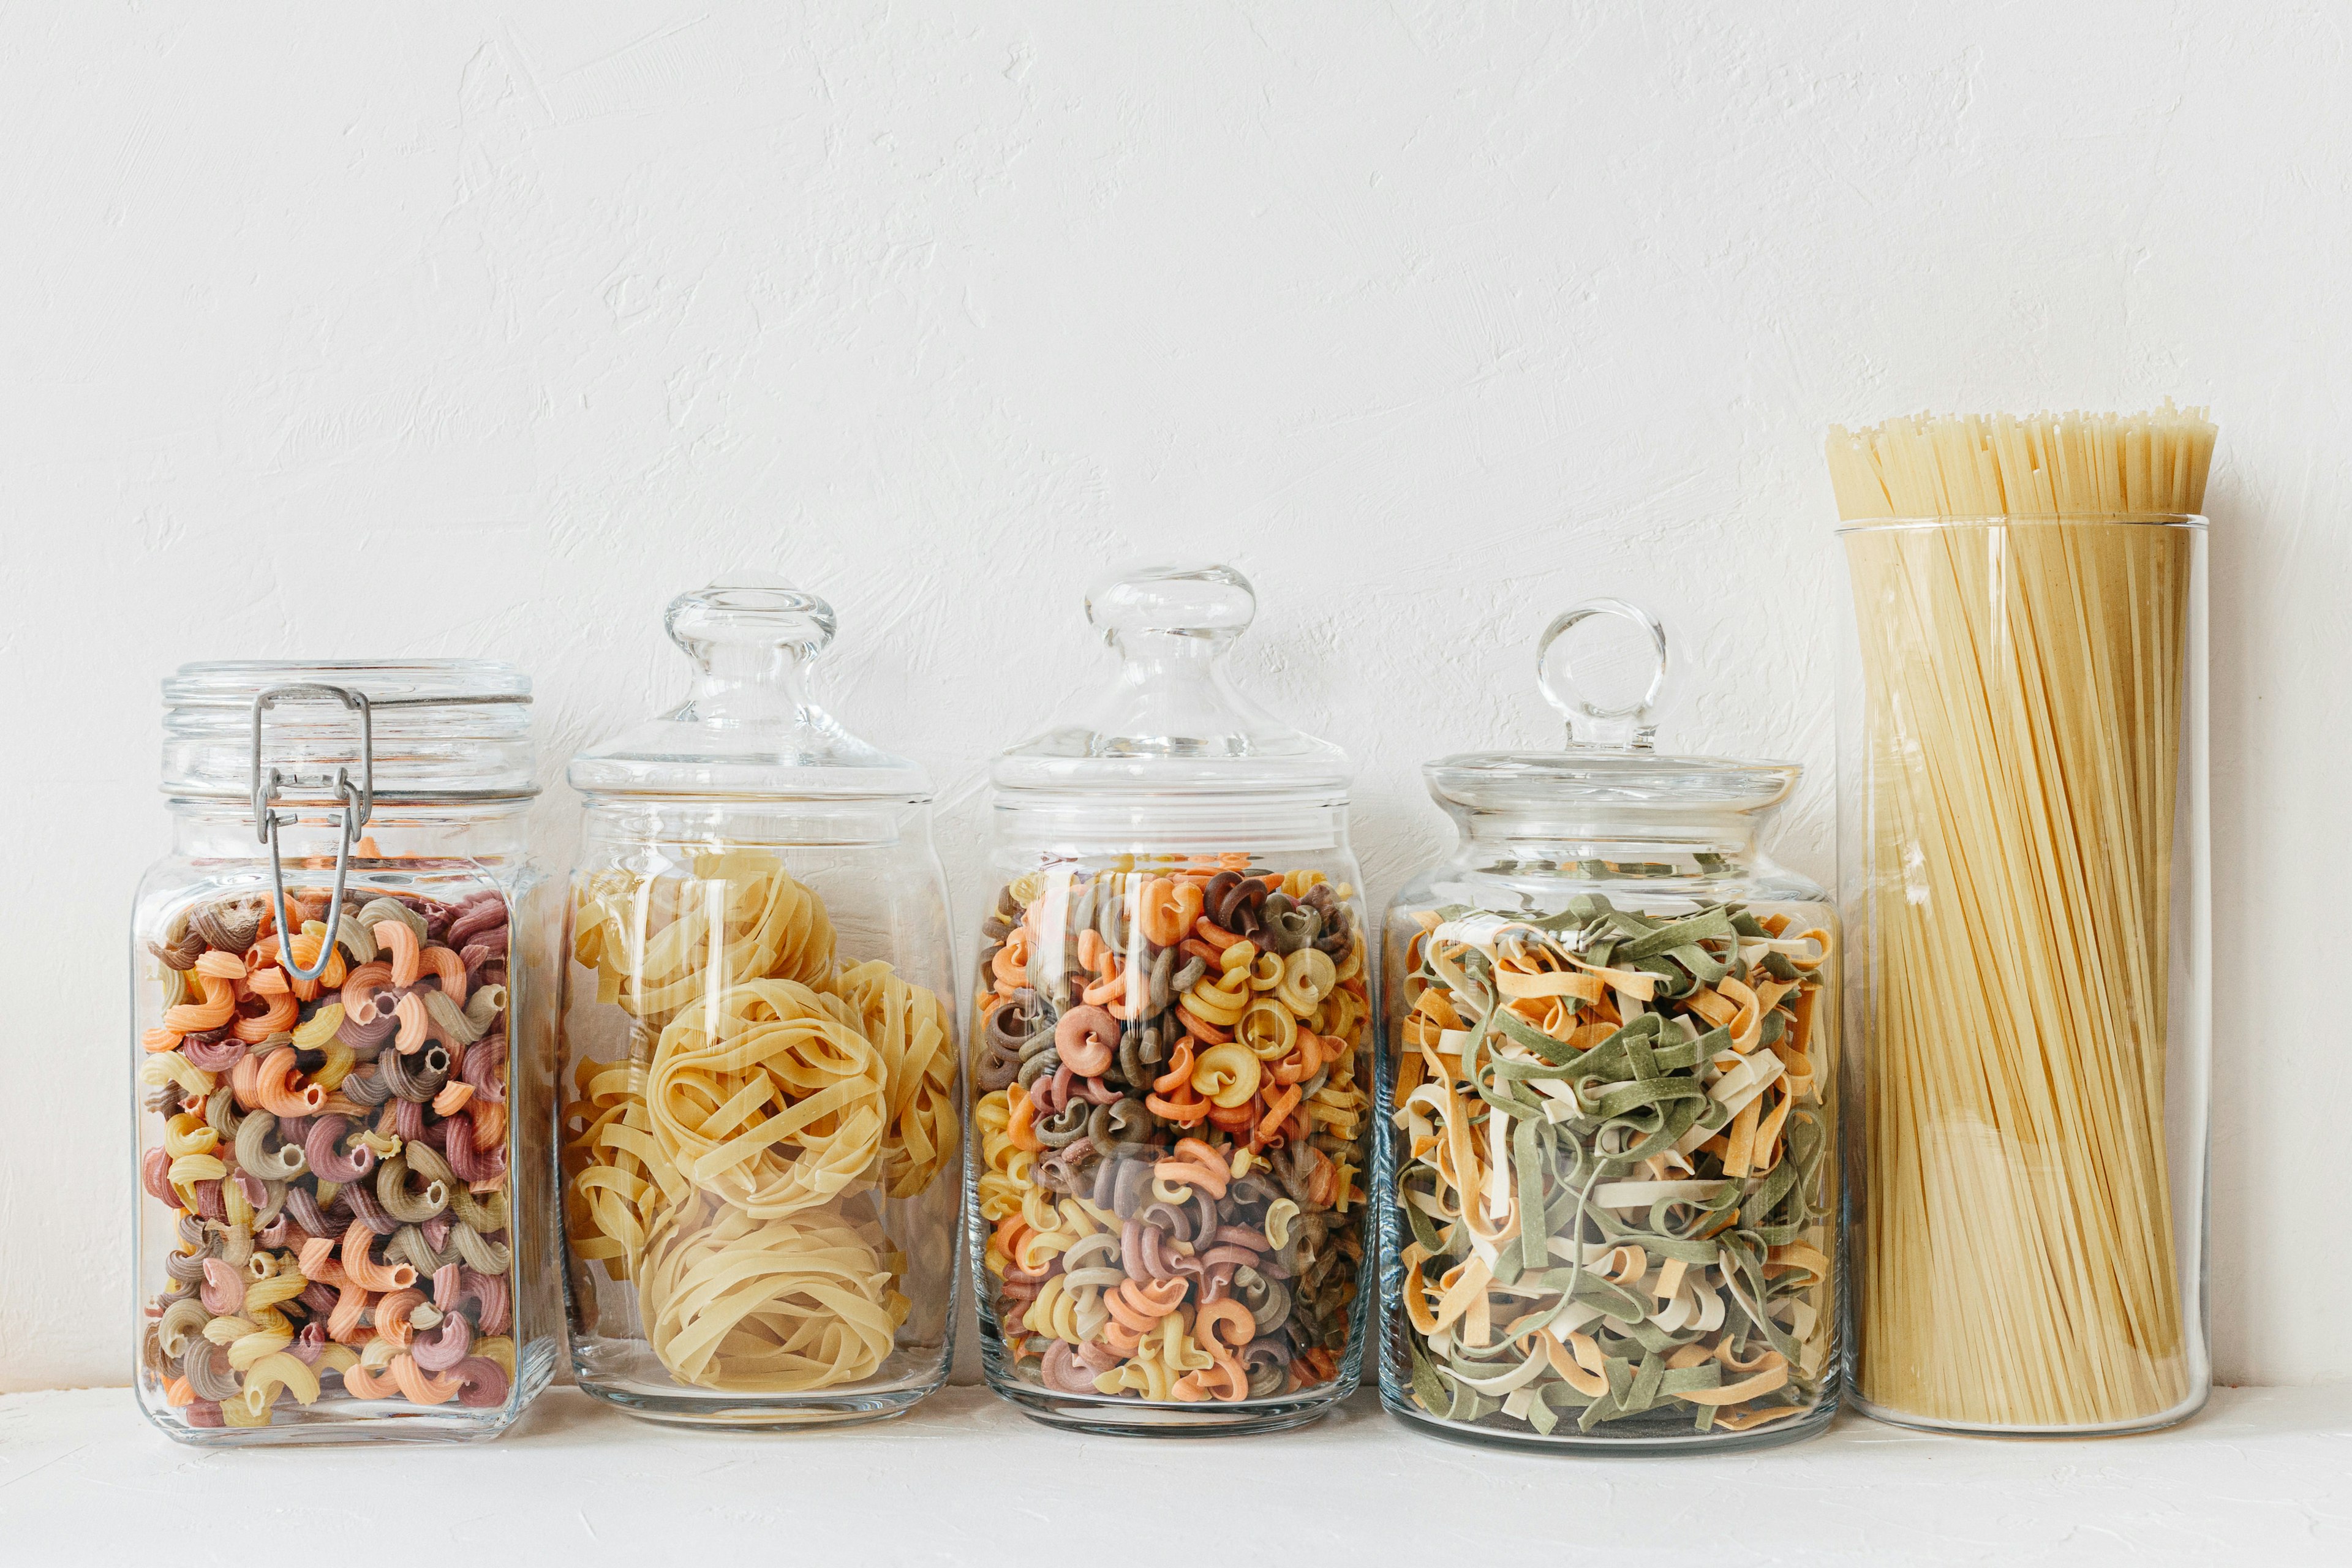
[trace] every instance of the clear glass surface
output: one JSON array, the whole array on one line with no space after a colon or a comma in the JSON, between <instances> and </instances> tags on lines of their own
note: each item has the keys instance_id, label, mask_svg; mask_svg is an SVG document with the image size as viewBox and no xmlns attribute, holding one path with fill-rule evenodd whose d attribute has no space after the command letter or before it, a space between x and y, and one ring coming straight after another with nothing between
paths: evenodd
<instances>
[{"instance_id":1,"label":"clear glass surface","mask_svg":"<svg viewBox=\"0 0 2352 1568\"><path fill-rule=\"evenodd\" d=\"M738 579L679 596L667 626L698 671L690 698L678 709L574 759L570 777L588 800L583 847L571 884L562 1058L566 1289L573 1373L583 1390L637 1415L677 1423L785 1428L884 1418L902 1412L942 1383L951 1352L962 1113L946 893L921 770L859 741L807 697L803 672L834 635L830 607L778 584Z\"/></svg>"},{"instance_id":2,"label":"clear glass surface","mask_svg":"<svg viewBox=\"0 0 2352 1568\"><path fill-rule=\"evenodd\" d=\"M1664 686L1664 630L1633 607L1599 601L1556 621L1538 660L1547 692L1589 739L1556 753L1465 753L1429 764L1430 789L1460 833L1453 854L1404 886L1386 912L1374 1190L1381 1239L1381 1391L1387 1407L1420 1429L1465 1441L1558 1450L1697 1452L1784 1442L1821 1430L1834 1414L1840 1388L1836 917L1825 891L1756 854L1756 827L1795 783L1793 765L1654 753L1647 711ZM1567 669L1560 637L1596 613L1631 620L1649 634L1661 664L1629 704L1594 701L1590 675Z\"/></svg>"},{"instance_id":3,"label":"clear glass surface","mask_svg":"<svg viewBox=\"0 0 2352 1568\"><path fill-rule=\"evenodd\" d=\"M2019 518L1895 521L1842 530L1853 589L1840 689L1842 895L1856 945L1845 1007L1858 1058L1851 1076L1854 1392L1866 1414L1907 1426L2010 1436L2135 1432L2172 1425L2200 1409L2211 1387L2205 1291L2210 1026L2205 521L2198 517L2094 521Z\"/></svg>"},{"instance_id":4,"label":"clear glass surface","mask_svg":"<svg viewBox=\"0 0 2352 1568\"><path fill-rule=\"evenodd\" d=\"M1365 1203L1373 952L1346 831L1346 756L1255 708L1224 679L1217 661L1255 615L1255 593L1238 572L1213 567L1132 571L1095 590L1087 609L1122 659L1117 679L1074 719L1009 752L996 763L992 862L999 875L982 921L974 992L971 1241L986 1374L992 1390L1046 1423L1113 1434L1194 1435L1272 1430L1314 1419L1357 1386L1370 1269Z\"/></svg>"},{"instance_id":5,"label":"clear glass surface","mask_svg":"<svg viewBox=\"0 0 2352 1568\"><path fill-rule=\"evenodd\" d=\"M555 1361L548 1227L548 1100L529 1063L545 1057L548 908L521 842L530 789L524 680L505 666L193 666L169 684L165 786L173 792L175 847L142 880L131 929L140 1302L135 1391L143 1411L172 1437L201 1445L468 1440L503 1432L547 1382ZM383 710L377 731L374 812L351 851L341 907L327 924L342 823L294 784L278 796L288 910L273 915L270 868L250 811L251 699L263 687L323 680L383 698L492 696L493 703ZM273 710L262 760L314 776L320 763L361 773L355 725L339 704ZM333 949L315 981L289 974L279 919L297 920L291 963L308 969ZM467 733L484 741L469 767Z\"/></svg>"}]
</instances>

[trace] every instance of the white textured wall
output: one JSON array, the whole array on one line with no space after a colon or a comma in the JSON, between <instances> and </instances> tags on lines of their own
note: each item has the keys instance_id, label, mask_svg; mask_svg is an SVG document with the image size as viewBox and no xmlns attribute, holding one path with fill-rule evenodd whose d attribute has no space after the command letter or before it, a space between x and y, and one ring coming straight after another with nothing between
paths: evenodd
<instances>
[{"instance_id":1,"label":"white textured wall","mask_svg":"<svg viewBox=\"0 0 2352 1568\"><path fill-rule=\"evenodd\" d=\"M1105 561L1168 551L1231 558L1261 584L1263 619L1237 658L1259 693L1360 758L1359 836L1377 898L1441 842L1415 767L1437 752L1555 736L1528 678L1529 639L1571 597L1617 591L1665 610L1707 674L1670 741L1803 759L1818 771L1780 835L1786 859L1830 873L1830 610L1843 588L1819 447L1823 425L1912 409L2210 400L2224 432L2213 490L2219 997L2212 1267L2218 1364L2224 1380L2299 1382L2352 1374L2336 1307L2352 1289L2340 1203L2345 1027L2337 990L2347 719L2347 260L2346 15L2327 5L1401 5L785 4L135 7L0 5L0 1389L123 1378L131 1153L121 929L131 888L167 832L154 791L159 678L185 658L468 653L520 660L540 681L547 858L568 851L567 753L674 697L679 670L656 626L668 595L737 563L780 569L835 602L845 627L828 690L850 723L936 770L951 877L975 900L982 761L1103 674L1078 599Z\"/></svg>"}]
</instances>

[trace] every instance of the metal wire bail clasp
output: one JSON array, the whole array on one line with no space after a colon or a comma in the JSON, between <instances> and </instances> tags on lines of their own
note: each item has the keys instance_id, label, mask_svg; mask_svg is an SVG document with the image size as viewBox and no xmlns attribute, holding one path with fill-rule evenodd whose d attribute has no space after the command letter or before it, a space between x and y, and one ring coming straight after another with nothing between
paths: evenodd
<instances>
[{"instance_id":1,"label":"metal wire bail clasp","mask_svg":"<svg viewBox=\"0 0 2352 1568\"><path fill-rule=\"evenodd\" d=\"M373 712L365 693L328 684L293 684L265 689L253 700L251 778L253 807L257 839L268 845L274 900L272 907L279 935L279 964L294 979L306 982L320 979L331 961L344 893L350 854L373 812ZM306 783L298 773L269 768L265 775L262 764L265 713L275 703L306 699L333 700L358 713L360 727L360 778L353 782L346 766L338 766L331 782L321 774L314 784L331 788L341 799L341 824L330 905L324 917L327 934L310 968L299 967L294 956L294 931L289 929L278 829L299 821L299 812L274 810L271 805L281 787L300 787Z\"/></svg>"}]
</instances>

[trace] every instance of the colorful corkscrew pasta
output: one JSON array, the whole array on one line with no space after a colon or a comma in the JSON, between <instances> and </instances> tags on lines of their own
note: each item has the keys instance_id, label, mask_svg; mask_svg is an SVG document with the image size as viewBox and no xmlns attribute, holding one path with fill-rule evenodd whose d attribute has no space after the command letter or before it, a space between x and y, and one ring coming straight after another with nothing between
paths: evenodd
<instances>
[{"instance_id":1,"label":"colorful corkscrew pasta","mask_svg":"<svg viewBox=\"0 0 2352 1568\"><path fill-rule=\"evenodd\" d=\"M768 850L740 849L698 854L687 876L644 877L620 869L584 873L575 881L572 958L594 975L594 1001L617 1006L633 1022L626 1051L616 1058L572 1040L572 1096L564 1112L567 1241L575 1264L632 1285L645 1342L663 1370L680 1384L735 1394L793 1394L840 1388L875 1376L911 1312L908 1256L888 1233L888 1205L927 1193L960 1152L954 1037L947 1007L880 959L844 964L824 904Z\"/></svg>"},{"instance_id":2,"label":"colorful corkscrew pasta","mask_svg":"<svg viewBox=\"0 0 2352 1568\"><path fill-rule=\"evenodd\" d=\"M1635 914L1589 893L1555 916L1517 918L1456 906L1423 913L1406 948L1392 1039L1402 1324L1412 1401L1434 1417L1502 1430L1549 1435L1565 1420L1580 1432L1639 1436L1769 1426L1814 1409L1832 1353L1835 1143L1815 1060L1828 932L1794 929L1789 916L1713 903L1667 920Z\"/></svg>"},{"instance_id":3,"label":"colorful corkscrew pasta","mask_svg":"<svg viewBox=\"0 0 2352 1568\"><path fill-rule=\"evenodd\" d=\"M984 1233L983 1340L999 1373L1058 1394L1185 1403L1273 1398L1333 1383L1349 1349L1363 1258L1363 1149L1368 1128L1366 943L1351 889L1308 869L1272 872L1237 855L1045 868L1008 884L983 928L975 1060L976 1201Z\"/></svg>"},{"instance_id":4,"label":"colorful corkscrew pasta","mask_svg":"<svg viewBox=\"0 0 2352 1568\"><path fill-rule=\"evenodd\" d=\"M355 1401L490 1408L507 1405L516 1375L509 1131L508 901L488 888L451 900L352 889L331 936L323 922L325 889L293 891L280 912L261 894L214 899L181 912L149 946L165 991L160 1024L144 1034L146 1106L163 1131L142 1157L144 1191L176 1213L177 1246L165 1260L166 1289L148 1305L141 1368L190 1427L262 1427L310 1414L341 1414ZM331 943L327 967L315 981L293 979L283 966L288 925L295 964L307 968Z\"/></svg>"}]
</instances>

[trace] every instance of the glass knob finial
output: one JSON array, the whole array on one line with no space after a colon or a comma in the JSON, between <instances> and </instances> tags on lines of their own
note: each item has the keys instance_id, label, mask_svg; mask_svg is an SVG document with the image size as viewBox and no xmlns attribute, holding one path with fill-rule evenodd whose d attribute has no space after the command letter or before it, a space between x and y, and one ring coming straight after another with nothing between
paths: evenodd
<instances>
[{"instance_id":1,"label":"glass knob finial","mask_svg":"<svg viewBox=\"0 0 2352 1568\"><path fill-rule=\"evenodd\" d=\"M1226 642L1239 636L1253 619L1257 600L1248 579L1229 565L1148 565L1123 571L1090 588L1087 600L1087 619L1115 646L1126 639L1150 634Z\"/></svg>"},{"instance_id":2,"label":"glass knob finial","mask_svg":"<svg viewBox=\"0 0 2352 1568\"><path fill-rule=\"evenodd\" d=\"M747 654L764 663L768 656L781 653L793 664L804 664L823 651L836 633L834 608L822 597L793 589L783 578L767 574L739 572L721 575L707 586L679 595L668 606L665 622L670 638L707 672L723 665L741 665Z\"/></svg>"},{"instance_id":3,"label":"glass knob finial","mask_svg":"<svg viewBox=\"0 0 2352 1568\"><path fill-rule=\"evenodd\" d=\"M1537 655L1538 681L1546 699L1568 721L1568 742L1645 752L1651 748L1669 676L1668 646L1664 625L1645 609L1613 597L1586 600L1559 616L1540 637Z\"/></svg>"}]
</instances>

